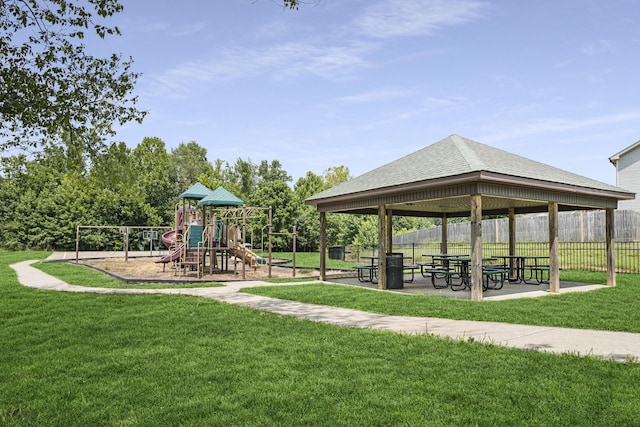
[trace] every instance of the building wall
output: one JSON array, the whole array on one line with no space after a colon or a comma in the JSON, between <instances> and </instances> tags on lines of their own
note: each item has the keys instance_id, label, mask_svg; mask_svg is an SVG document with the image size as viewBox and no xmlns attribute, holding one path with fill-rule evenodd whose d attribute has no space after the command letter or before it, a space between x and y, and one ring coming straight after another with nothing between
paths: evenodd
<instances>
[{"instance_id":1,"label":"building wall","mask_svg":"<svg viewBox=\"0 0 640 427\"><path fill-rule=\"evenodd\" d=\"M617 162L616 175L616 185L624 189L640 195L640 151L640 146L622 155ZM633 200L623 200L618 203L618 209L623 210L631 210L640 211L640 196Z\"/></svg>"}]
</instances>

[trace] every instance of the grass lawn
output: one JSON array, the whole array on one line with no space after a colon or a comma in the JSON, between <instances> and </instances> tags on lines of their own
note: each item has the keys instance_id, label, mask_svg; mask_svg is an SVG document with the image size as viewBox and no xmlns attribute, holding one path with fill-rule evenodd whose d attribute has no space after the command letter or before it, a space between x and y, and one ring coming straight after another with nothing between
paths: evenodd
<instances>
[{"instance_id":1,"label":"grass lawn","mask_svg":"<svg viewBox=\"0 0 640 427\"><path fill-rule=\"evenodd\" d=\"M188 426L273 425L430 425L635 426L640 418L640 365L511 349L470 342L331 326L257 311L194 297L158 295L108 295L63 293L22 288L8 265L25 259L45 258L45 253L0 253L0 426L58 425L63 426L184 425Z\"/></svg>"},{"instance_id":2,"label":"grass lawn","mask_svg":"<svg viewBox=\"0 0 640 427\"><path fill-rule=\"evenodd\" d=\"M320 256L319 252L296 252L296 267L301 268L307 267L314 268L318 268L320 264ZM333 260L326 257L327 269L345 269L350 270L359 262L351 261ZM286 259L293 260L293 252L273 252L272 257L278 259ZM257 251L258 255L266 258L269 254ZM286 265L292 265L291 263Z\"/></svg>"}]
</instances>

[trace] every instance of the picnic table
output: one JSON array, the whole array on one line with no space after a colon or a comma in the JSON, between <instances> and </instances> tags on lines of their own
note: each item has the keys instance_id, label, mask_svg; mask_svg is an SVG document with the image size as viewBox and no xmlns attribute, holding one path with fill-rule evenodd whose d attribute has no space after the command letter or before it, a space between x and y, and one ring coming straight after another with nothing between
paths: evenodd
<instances>
[{"instance_id":1,"label":"picnic table","mask_svg":"<svg viewBox=\"0 0 640 427\"><path fill-rule=\"evenodd\" d=\"M415 263L420 267L421 276L426 277L431 277L433 286L438 289L445 288L449 285L450 275L444 274L452 269L450 267L450 261L453 259L470 257L466 254L446 254L440 253L438 254L422 254L422 257L426 257L431 259L431 261ZM436 279L441 279L443 278L446 280L444 285L436 283Z\"/></svg>"},{"instance_id":2,"label":"picnic table","mask_svg":"<svg viewBox=\"0 0 640 427\"><path fill-rule=\"evenodd\" d=\"M510 272L509 278L509 282L514 283L539 284L544 283L548 283L549 273L549 256L527 255L498 255L497 258L503 259L504 266L509 268ZM547 260L546 264L541 260Z\"/></svg>"},{"instance_id":3,"label":"picnic table","mask_svg":"<svg viewBox=\"0 0 640 427\"><path fill-rule=\"evenodd\" d=\"M370 264L361 265L357 265L354 267L358 273L358 280L361 282L366 282L377 283L378 264L375 262L379 259L377 255L367 255L359 257L361 258L370 260ZM403 260L403 267L402 265L403 276L405 270L410 270L411 272L410 278L405 279L403 278L403 283L410 283L414 281L415 275L415 270L421 267L415 264L405 264L404 260L413 258L402 254L394 254L401 256Z\"/></svg>"},{"instance_id":4,"label":"picnic table","mask_svg":"<svg viewBox=\"0 0 640 427\"><path fill-rule=\"evenodd\" d=\"M357 270L358 276L358 280L363 283L367 282L376 283L377 279L378 264L374 261L378 260L378 256L372 255L370 256L364 255L359 257L365 259L370 259L370 265L357 265L353 267Z\"/></svg>"},{"instance_id":5,"label":"picnic table","mask_svg":"<svg viewBox=\"0 0 640 427\"><path fill-rule=\"evenodd\" d=\"M442 288L449 287L454 291L462 290L471 288L471 283L470 264L472 260L470 257L458 256L454 257L445 257L447 266L440 269L436 268L432 269L432 283L435 288ZM502 264L483 264L482 270L482 283L483 291L490 289L501 289L509 272ZM482 263L487 263L493 261L498 261L496 257L487 257L482 259ZM436 278L444 278L444 284L436 282ZM443 259L436 256L435 261L443 261Z\"/></svg>"}]
</instances>

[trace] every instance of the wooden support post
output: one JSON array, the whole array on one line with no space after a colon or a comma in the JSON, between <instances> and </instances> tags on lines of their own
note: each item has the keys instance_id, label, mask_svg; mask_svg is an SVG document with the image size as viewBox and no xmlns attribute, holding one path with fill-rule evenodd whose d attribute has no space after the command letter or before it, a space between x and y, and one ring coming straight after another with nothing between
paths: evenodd
<instances>
[{"instance_id":1,"label":"wooden support post","mask_svg":"<svg viewBox=\"0 0 640 427\"><path fill-rule=\"evenodd\" d=\"M387 210L386 213L386 223L387 221L386 230L386 240L387 252L393 252L393 238L392 215L392 210Z\"/></svg>"},{"instance_id":2,"label":"wooden support post","mask_svg":"<svg viewBox=\"0 0 640 427\"><path fill-rule=\"evenodd\" d=\"M606 239L607 273L607 286L613 287L616 286L616 275L615 252L615 238L614 234L615 226L615 210L608 208L605 213L606 222L605 227Z\"/></svg>"},{"instance_id":3,"label":"wooden support post","mask_svg":"<svg viewBox=\"0 0 640 427\"><path fill-rule=\"evenodd\" d=\"M447 217L446 213L442 215L441 226L441 252L442 254L446 254L448 253L447 230Z\"/></svg>"},{"instance_id":4,"label":"wooden support post","mask_svg":"<svg viewBox=\"0 0 640 427\"><path fill-rule=\"evenodd\" d=\"M320 253L320 280L322 281L326 280L326 212L320 212L320 249L319 247Z\"/></svg>"},{"instance_id":5,"label":"wooden support post","mask_svg":"<svg viewBox=\"0 0 640 427\"><path fill-rule=\"evenodd\" d=\"M378 206L378 289L382 290L387 289L386 266L387 238L387 234L386 227L387 229L386 209L385 205Z\"/></svg>"},{"instance_id":6,"label":"wooden support post","mask_svg":"<svg viewBox=\"0 0 640 427\"><path fill-rule=\"evenodd\" d=\"M549 202L548 206L549 226L549 289L550 293L560 293L559 268L559 255L558 251L559 247L558 242L558 202Z\"/></svg>"},{"instance_id":7,"label":"wooden support post","mask_svg":"<svg viewBox=\"0 0 640 427\"><path fill-rule=\"evenodd\" d=\"M482 301L482 284L483 280L482 267L482 199L480 194L471 194L471 210L470 214L471 226L471 256L470 271L471 299L474 301Z\"/></svg>"},{"instance_id":8,"label":"wooden support post","mask_svg":"<svg viewBox=\"0 0 640 427\"><path fill-rule=\"evenodd\" d=\"M509 227L508 236L508 254L512 257L516 255L516 227L515 208L509 208L508 213L508 229ZM509 261L510 279L515 279L516 273L516 260L510 257Z\"/></svg>"},{"instance_id":9,"label":"wooden support post","mask_svg":"<svg viewBox=\"0 0 640 427\"><path fill-rule=\"evenodd\" d=\"M515 208L509 208L508 213L508 226L509 230L508 235L509 233L508 240L509 238L508 245L509 255L514 256L516 253L516 229Z\"/></svg>"}]
</instances>

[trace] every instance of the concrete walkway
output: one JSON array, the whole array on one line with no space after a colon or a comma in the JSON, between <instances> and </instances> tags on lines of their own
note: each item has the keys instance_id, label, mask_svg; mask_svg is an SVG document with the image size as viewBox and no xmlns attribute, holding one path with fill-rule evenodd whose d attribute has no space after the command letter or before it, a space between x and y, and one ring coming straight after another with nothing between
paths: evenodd
<instances>
[{"instance_id":1,"label":"concrete walkway","mask_svg":"<svg viewBox=\"0 0 640 427\"><path fill-rule=\"evenodd\" d=\"M242 293L239 289L258 286L275 286L272 284L259 281L229 282L224 287L204 288L137 289L122 289L96 288L70 285L31 266L35 261L24 261L10 266L16 271L19 282L24 286L40 289L71 292L89 292L105 294L161 294L186 295L207 298L228 303L289 316L336 325L364 328L372 328L401 333L416 334L426 333L454 339L465 339L522 349L536 350L555 353L569 353L584 356L594 356L617 361L640 361L640 334L621 332L614 332L509 324L504 323L383 315L348 309L296 302Z\"/></svg>"}]
</instances>

